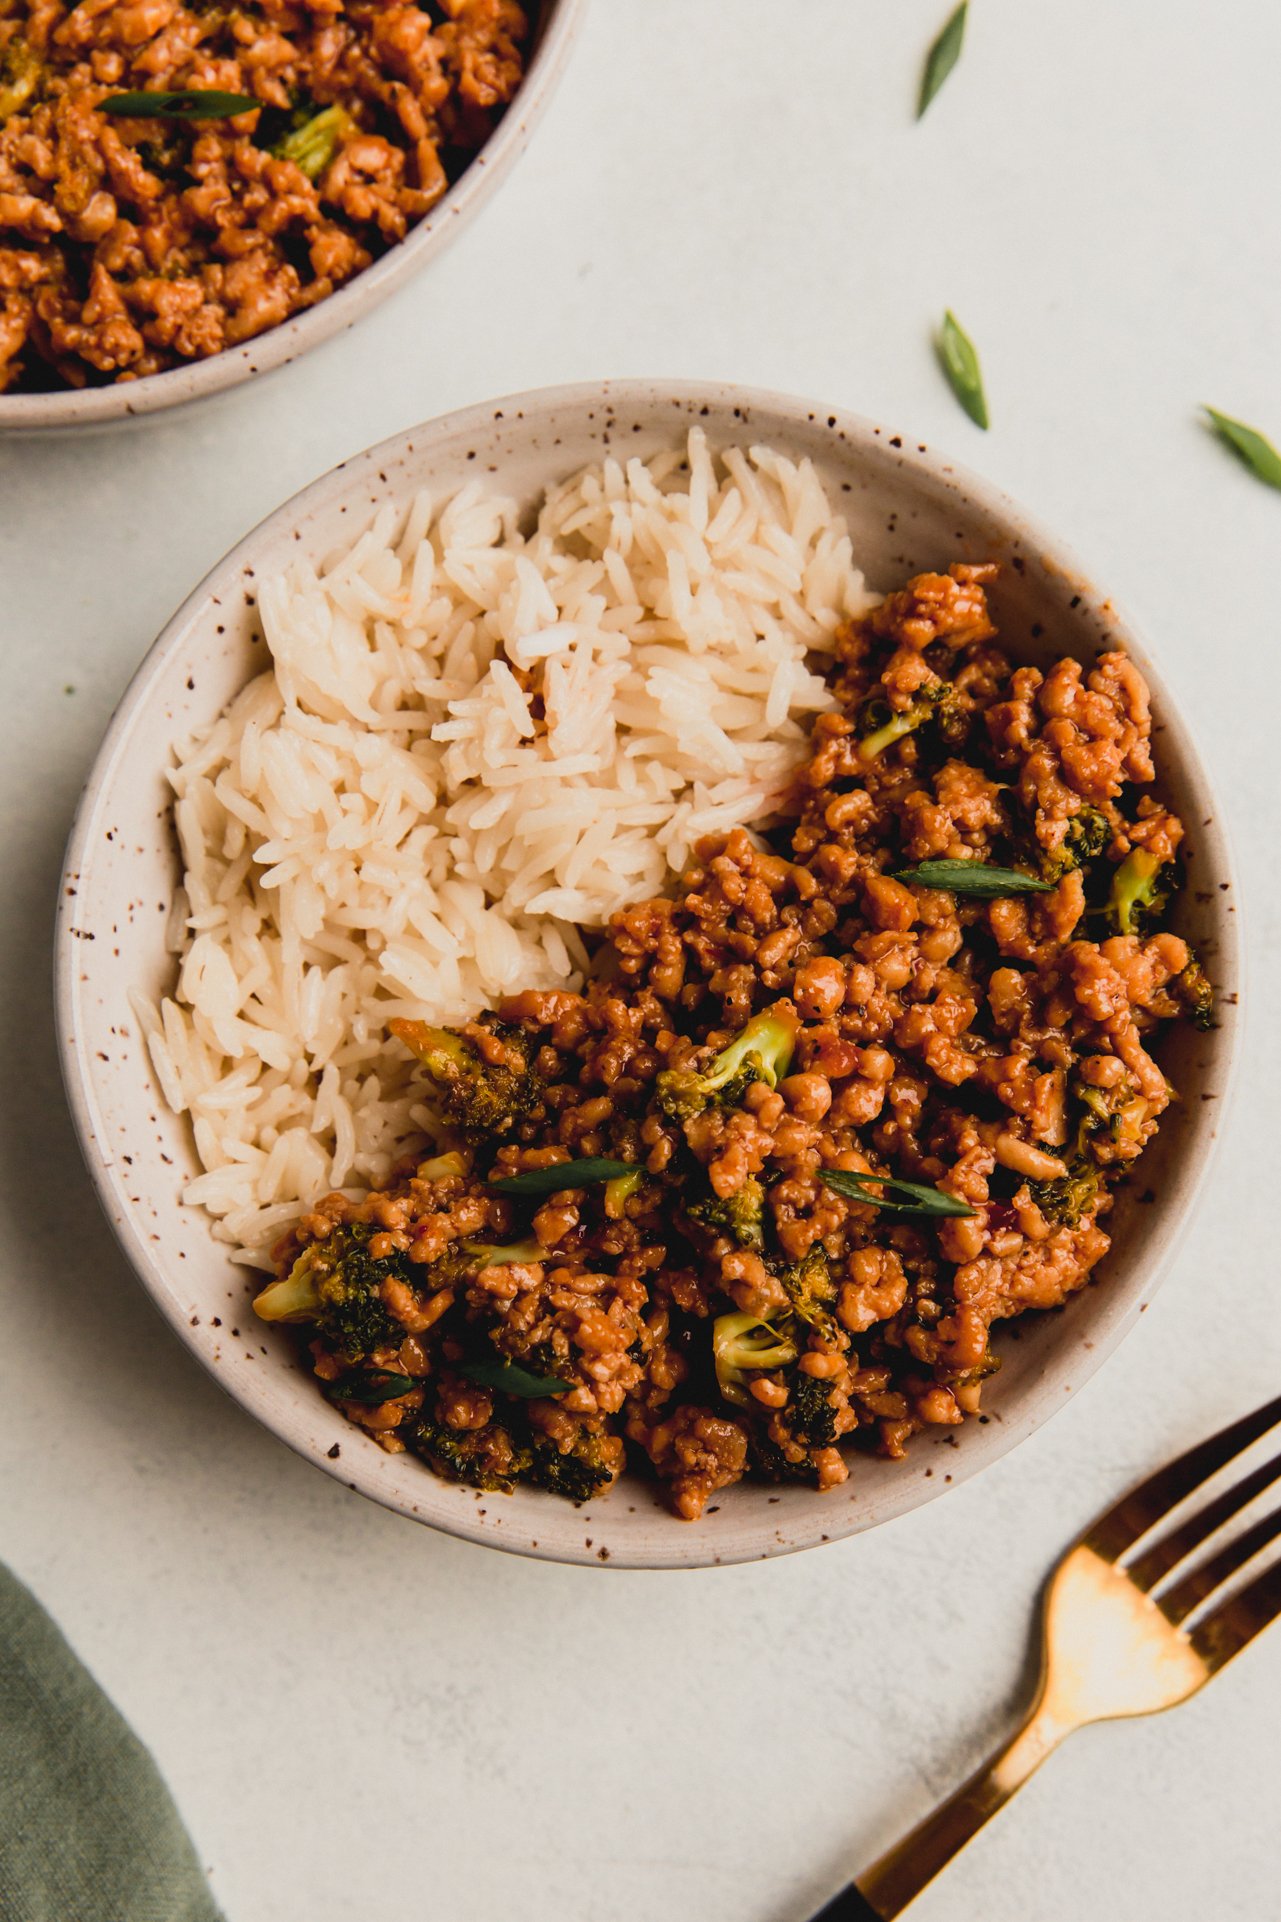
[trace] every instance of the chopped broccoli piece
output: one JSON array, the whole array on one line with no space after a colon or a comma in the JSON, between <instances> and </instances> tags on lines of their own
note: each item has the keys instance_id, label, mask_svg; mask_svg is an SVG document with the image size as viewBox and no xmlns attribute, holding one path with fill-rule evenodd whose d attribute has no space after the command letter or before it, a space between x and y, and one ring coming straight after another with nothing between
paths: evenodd
<instances>
[{"instance_id":1,"label":"chopped broccoli piece","mask_svg":"<svg viewBox=\"0 0 1281 1922\"><path fill-rule=\"evenodd\" d=\"M1175 979L1172 985L1175 994L1184 1005L1194 1026L1204 1031L1214 1024L1214 989L1198 959L1193 955L1186 966Z\"/></svg>"},{"instance_id":2,"label":"chopped broccoli piece","mask_svg":"<svg viewBox=\"0 0 1281 1922\"><path fill-rule=\"evenodd\" d=\"M835 1439L836 1410L832 1405L832 1383L814 1376L798 1368L790 1376L788 1384L788 1401L782 1413L782 1419L793 1439L807 1448L828 1447Z\"/></svg>"},{"instance_id":3,"label":"chopped broccoli piece","mask_svg":"<svg viewBox=\"0 0 1281 1922\"><path fill-rule=\"evenodd\" d=\"M907 709L893 710L883 701L866 703L862 717L873 729L857 744L860 761L870 762L899 740L928 723L934 723L945 743L955 744L963 738L967 725L966 711L950 683L940 681L922 689Z\"/></svg>"},{"instance_id":4,"label":"chopped broccoli piece","mask_svg":"<svg viewBox=\"0 0 1281 1922\"><path fill-rule=\"evenodd\" d=\"M1069 820L1064 837L1057 847L1041 853L1041 878L1057 884L1067 873L1077 870L1102 852L1111 837L1112 827L1107 815L1096 808L1084 804Z\"/></svg>"},{"instance_id":5,"label":"chopped broccoli piece","mask_svg":"<svg viewBox=\"0 0 1281 1922\"><path fill-rule=\"evenodd\" d=\"M310 180L315 181L328 169L342 145L356 130L356 122L342 105L333 105L319 111L296 127L272 148L273 156L293 161Z\"/></svg>"},{"instance_id":6,"label":"chopped broccoli piece","mask_svg":"<svg viewBox=\"0 0 1281 1922\"><path fill-rule=\"evenodd\" d=\"M736 1192L724 1198L711 1192L684 1200L685 1212L691 1220L714 1234L728 1236L743 1247L759 1252L765 1247L765 1189L756 1177L748 1177Z\"/></svg>"},{"instance_id":7,"label":"chopped broccoli piece","mask_svg":"<svg viewBox=\"0 0 1281 1922\"><path fill-rule=\"evenodd\" d=\"M1029 1190L1035 1203L1047 1218L1059 1224L1075 1228L1095 1210L1099 1199L1101 1176L1098 1166L1089 1160L1081 1159L1074 1162L1065 1176L1046 1181L1029 1183Z\"/></svg>"},{"instance_id":8,"label":"chopped broccoli piece","mask_svg":"<svg viewBox=\"0 0 1281 1922\"><path fill-rule=\"evenodd\" d=\"M1077 1158L1091 1152L1098 1159L1132 1159L1139 1154L1147 1138L1145 1127L1149 1112L1149 1103L1140 1093L1134 1079L1127 1075L1114 1087L1105 1089L1082 1083L1076 1084L1075 1091L1082 1105L1077 1140ZM1116 1151L1114 1155L1099 1155L1099 1142L1104 1135Z\"/></svg>"},{"instance_id":9,"label":"chopped broccoli piece","mask_svg":"<svg viewBox=\"0 0 1281 1922\"><path fill-rule=\"evenodd\" d=\"M1169 887L1162 879L1166 865L1143 848L1133 848L1114 872L1106 914L1115 932L1122 935L1140 935L1162 913L1168 899Z\"/></svg>"},{"instance_id":10,"label":"chopped broccoli piece","mask_svg":"<svg viewBox=\"0 0 1281 1922\"><path fill-rule=\"evenodd\" d=\"M749 1393L747 1378L751 1374L791 1365L797 1358L797 1347L789 1334L750 1314L737 1312L723 1315L714 1320L712 1334L713 1359L717 1383L724 1398L740 1406L753 1407L757 1405Z\"/></svg>"},{"instance_id":11,"label":"chopped broccoli piece","mask_svg":"<svg viewBox=\"0 0 1281 1922\"><path fill-rule=\"evenodd\" d=\"M42 61L22 35L14 35L8 42L0 56L0 124L23 108L35 93L42 74Z\"/></svg>"},{"instance_id":12,"label":"chopped broccoli piece","mask_svg":"<svg viewBox=\"0 0 1281 1922\"><path fill-rule=\"evenodd\" d=\"M419 1180L437 1182L449 1179L464 1177L468 1171L466 1157L456 1152L449 1152L421 1161L414 1172Z\"/></svg>"},{"instance_id":13,"label":"chopped broccoli piece","mask_svg":"<svg viewBox=\"0 0 1281 1922\"><path fill-rule=\"evenodd\" d=\"M616 1453L606 1448L607 1437L581 1433L570 1449L563 1452L550 1442L535 1441L526 1479L553 1494L576 1503L585 1502L598 1493L606 1492L616 1478L620 1466Z\"/></svg>"},{"instance_id":14,"label":"chopped broccoli piece","mask_svg":"<svg viewBox=\"0 0 1281 1922\"><path fill-rule=\"evenodd\" d=\"M454 1030L396 1018L389 1023L390 1029L418 1058L435 1085L446 1112L465 1134L476 1139L507 1134L534 1103L538 1083L529 1063L529 1044L521 1032L493 1022L489 1030L503 1045L504 1061L488 1062L468 1038Z\"/></svg>"},{"instance_id":15,"label":"chopped broccoli piece","mask_svg":"<svg viewBox=\"0 0 1281 1922\"><path fill-rule=\"evenodd\" d=\"M608 1436L581 1433L564 1453L543 1437L527 1438L521 1418L511 1427L492 1421L478 1430L454 1430L434 1418L412 1416L402 1431L410 1446L444 1477L487 1490L510 1492L518 1482L529 1482L567 1500L580 1503L608 1490L621 1468L621 1452Z\"/></svg>"},{"instance_id":16,"label":"chopped broccoli piece","mask_svg":"<svg viewBox=\"0 0 1281 1922\"><path fill-rule=\"evenodd\" d=\"M534 1456L529 1446L514 1439L502 1425L492 1422L479 1429L455 1430L432 1418L421 1417L401 1426L404 1437L413 1451L423 1457L442 1477L489 1491L510 1492L529 1471Z\"/></svg>"},{"instance_id":17,"label":"chopped broccoli piece","mask_svg":"<svg viewBox=\"0 0 1281 1922\"><path fill-rule=\"evenodd\" d=\"M834 1335L836 1328L833 1313L838 1294L837 1286L831 1275L827 1255L817 1242L798 1263L774 1263L773 1271L788 1294L795 1312L801 1319L827 1336Z\"/></svg>"},{"instance_id":18,"label":"chopped broccoli piece","mask_svg":"<svg viewBox=\"0 0 1281 1922\"><path fill-rule=\"evenodd\" d=\"M625 1216L627 1200L641 1187L645 1177L645 1170L635 1166L626 1174L613 1177L605 1184L603 1201L605 1215L612 1220L622 1220Z\"/></svg>"},{"instance_id":19,"label":"chopped broccoli piece","mask_svg":"<svg viewBox=\"0 0 1281 1922\"><path fill-rule=\"evenodd\" d=\"M548 1250L536 1239L531 1237L509 1244L496 1244L468 1240L455 1244L467 1258L466 1267L476 1273L488 1267L526 1264L546 1260ZM430 1273L434 1274L439 1264L433 1263Z\"/></svg>"},{"instance_id":20,"label":"chopped broccoli piece","mask_svg":"<svg viewBox=\"0 0 1281 1922\"><path fill-rule=\"evenodd\" d=\"M788 1070L799 1027L796 1016L780 1005L753 1018L702 1072L692 1069L667 1070L659 1074L656 1085L659 1108L668 1119L679 1121L690 1119L715 1103L728 1107L739 1105L748 1087L760 1080L773 1089Z\"/></svg>"},{"instance_id":21,"label":"chopped broccoli piece","mask_svg":"<svg viewBox=\"0 0 1281 1922\"><path fill-rule=\"evenodd\" d=\"M254 1297L254 1312L264 1321L314 1321L326 1343L343 1362L363 1361L376 1348L397 1348L404 1339L405 1329L388 1313L379 1290L389 1276L408 1280L407 1265L401 1254L376 1261L369 1254L370 1227L362 1222L352 1222L304 1249L287 1275Z\"/></svg>"},{"instance_id":22,"label":"chopped broccoli piece","mask_svg":"<svg viewBox=\"0 0 1281 1922\"><path fill-rule=\"evenodd\" d=\"M813 1486L817 1485L817 1472L808 1453L793 1461L780 1445L759 1427L753 1427L749 1436L749 1449L753 1465L763 1478L776 1483L797 1482Z\"/></svg>"}]
</instances>

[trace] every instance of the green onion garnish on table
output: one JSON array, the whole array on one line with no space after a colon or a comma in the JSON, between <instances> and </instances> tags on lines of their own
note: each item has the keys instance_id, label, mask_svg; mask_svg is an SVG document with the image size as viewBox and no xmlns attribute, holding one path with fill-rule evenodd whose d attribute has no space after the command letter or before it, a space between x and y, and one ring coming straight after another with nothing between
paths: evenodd
<instances>
[{"instance_id":1,"label":"green onion garnish on table","mask_svg":"<svg viewBox=\"0 0 1281 1922\"><path fill-rule=\"evenodd\" d=\"M968 10L968 0L961 0L933 43L927 57L923 73L917 111L918 120L922 117L954 69L961 55Z\"/></svg>"},{"instance_id":2,"label":"green onion garnish on table","mask_svg":"<svg viewBox=\"0 0 1281 1922\"><path fill-rule=\"evenodd\" d=\"M1255 477L1273 488L1281 489L1281 455L1269 440L1255 429L1207 405L1203 408L1216 434L1237 456Z\"/></svg>"},{"instance_id":3,"label":"green onion garnish on table","mask_svg":"<svg viewBox=\"0 0 1281 1922\"><path fill-rule=\"evenodd\" d=\"M945 314L937 341L939 361L953 393L968 416L980 428L986 432L990 423L980 362L973 342L949 309Z\"/></svg>"}]
</instances>

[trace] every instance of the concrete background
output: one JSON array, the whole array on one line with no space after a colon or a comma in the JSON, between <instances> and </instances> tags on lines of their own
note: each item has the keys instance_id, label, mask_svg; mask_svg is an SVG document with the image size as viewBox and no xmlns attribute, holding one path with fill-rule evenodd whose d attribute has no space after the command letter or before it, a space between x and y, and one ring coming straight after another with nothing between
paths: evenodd
<instances>
[{"instance_id":1,"label":"concrete background","mask_svg":"<svg viewBox=\"0 0 1281 1922\"><path fill-rule=\"evenodd\" d=\"M1281 1037L1267 1010L1277 948L1278 499L1231 461L1197 424L1202 399L1281 435L1281 227L1276 216L1281 13L1257 0L975 0L963 63L921 127L911 120L920 61L948 0L597 0L568 77L518 171L442 262L357 330L273 378L127 434L0 446L0 626L8 675L0 769L5 884L0 1109L5 1119L0 1551L36 1589L159 1756L233 1922L346 1922L354 1915L525 1922L800 1922L840 1871L867 1859L957 1781L1006 1727L1027 1681L1031 1603L1056 1550L1129 1480L1275 1390L1278 1367L1274 1105ZM162 621L209 565L277 502L344 456L421 417L526 386L608 374L715 376L789 389L871 414L979 466L1061 534L1146 629L1195 721L1234 825L1250 922L1254 985L1247 1070L1207 1205L1157 1303L1125 1346L1050 1427L978 1481L879 1533L776 1565L680 1576L615 1575L529 1564L433 1536L344 1492L255 1428L186 1357L134 1285L97 1214L64 1111L50 1026L49 935L60 853L75 799L112 706ZM913 1910L925 1922L1273 1922L1281 1864L1276 1811L1277 1632L1176 1716L1086 1732ZM984 354L994 430L984 439L960 414L932 364L929 330L950 304Z\"/></svg>"}]
</instances>

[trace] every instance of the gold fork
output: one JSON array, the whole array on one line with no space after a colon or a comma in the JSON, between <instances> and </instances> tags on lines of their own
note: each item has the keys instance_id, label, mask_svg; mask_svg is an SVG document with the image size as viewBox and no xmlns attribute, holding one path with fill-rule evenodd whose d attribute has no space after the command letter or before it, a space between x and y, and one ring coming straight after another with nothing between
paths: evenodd
<instances>
[{"instance_id":1,"label":"gold fork","mask_svg":"<svg viewBox=\"0 0 1281 1922\"><path fill-rule=\"evenodd\" d=\"M1203 1559L1192 1560L1211 1538L1281 1476L1281 1453L1254 1469L1148 1544L1147 1538L1208 1480L1281 1421L1281 1397L1188 1451L1138 1486L1101 1517L1059 1563L1048 1586L1044 1605L1041 1677L1035 1702L1017 1734L943 1803L823 1908L811 1922L891 1922L1014 1794L1065 1736L1092 1722L1154 1713L1188 1699L1281 1613L1281 1561L1270 1565L1245 1586L1223 1596L1224 1586L1281 1534L1281 1509L1265 1515Z\"/></svg>"}]
</instances>

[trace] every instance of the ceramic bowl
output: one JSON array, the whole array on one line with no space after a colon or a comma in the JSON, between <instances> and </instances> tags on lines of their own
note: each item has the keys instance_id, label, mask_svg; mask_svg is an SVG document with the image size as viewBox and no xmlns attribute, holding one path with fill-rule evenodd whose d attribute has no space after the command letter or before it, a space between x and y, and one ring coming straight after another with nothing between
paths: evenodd
<instances>
[{"instance_id":1,"label":"ceramic bowl","mask_svg":"<svg viewBox=\"0 0 1281 1922\"><path fill-rule=\"evenodd\" d=\"M178 1336L242 1405L317 1466L399 1512L461 1536L544 1558L629 1567L685 1567L773 1556L850 1535L925 1503L1021 1443L1089 1378L1145 1306L1183 1234L1221 1124L1237 1035L1238 921L1229 852L1206 772L1147 650L1111 603L1015 505L925 446L893 430L778 396L725 388L636 381L549 390L472 408L399 435L319 480L254 530L195 591L153 647L124 697L92 772L70 841L58 939L58 1005L66 1082L88 1165L123 1249ZM168 991L173 967L162 938L178 868L163 774L175 739L212 720L263 660L251 600L256 578L302 550L318 558L357 533L380 505L428 485L437 497L484 473L532 507L545 487L610 450L647 457L679 441L696 422L716 445L759 440L813 460L844 515L871 585L896 586L912 571L968 557L1005 563L993 600L1005 647L1035 662L1123 645L1152 682L1163 792L1187 823L1191 873L1178 913L1220 989L1221 1023L1209 1032L1173 1032L1163 1061L1181 1096L1112 1218L1115 1242L1094 1283L1061 1312L1025 1319L1002 1339L1005 1363L984 1401L989 1420L918 1437L898 1463L856 1456L848 1483L832 1492L740 1485L722 1493L697 1525L674 1520L643 1481L625 1479L608 1498L579 1509L533 1489L492 1495L438 1481L412 1455L388 1456L323 1400L285 1335L254 1323L244 1275L181 1193L197 1166L186 1122L166 1113L129 1008L128 990Z\"/></svg>"},{"instance_id":2,"label":"ceramic bowl","mask_svg":"<svg viewBox=\"0 0 1281 1922\"><path fill-rule=\"evenodd\" d=\"M436 205L399 244L323 302L263 334L217 355L136 380L96 387L27 394L0 394L0 432L92 427L126 421L214 394L286 364L361 319L442 250L481 206L514 165L551 96L585 16L588 0L545 0L526 9L539 20L534 51L518 93L494 133Z\"/></svg>"}]
</instances>

